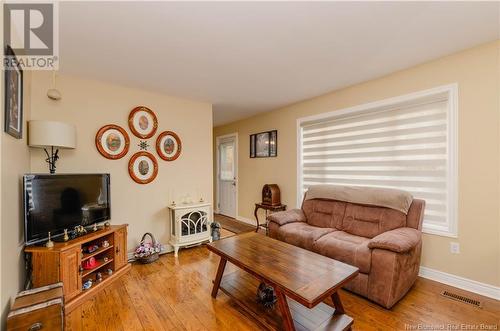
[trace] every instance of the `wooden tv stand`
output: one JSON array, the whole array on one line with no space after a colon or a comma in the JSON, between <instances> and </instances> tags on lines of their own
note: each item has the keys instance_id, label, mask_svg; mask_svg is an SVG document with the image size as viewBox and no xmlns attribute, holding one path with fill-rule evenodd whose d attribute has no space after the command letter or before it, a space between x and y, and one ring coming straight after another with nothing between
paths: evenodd
<instances>
[{"instance_id":1,"label":"wooden tv stand","mask_svg":"<svg viewBox=\"0 0 500 331\"><path fill-rule=\"evenodd\" d=\"M33 287L39 287L63 281L63 289L65 305L65 314L67 314L91 297L130 270L131 266L127 261L127 224L106 227L66 242L56 242L52 248L36 246L26 246L24 252L31 255L32 271L32 279ZM90 270L85 270L81 268L82 263L93 257L99 262L96 267ZM83 253L83 247L97 244L100 248L91 254ZM86 290L82 290L82 284L89 279L93 279L93 286ZM96 282L97 271L102 273L102 281ZM109 247L101 247L105 239L109 242ZM110 276L107 272L108 268L113 271ZM109 259L104 263L105 257Z\"/></svg>"}]
</instances>

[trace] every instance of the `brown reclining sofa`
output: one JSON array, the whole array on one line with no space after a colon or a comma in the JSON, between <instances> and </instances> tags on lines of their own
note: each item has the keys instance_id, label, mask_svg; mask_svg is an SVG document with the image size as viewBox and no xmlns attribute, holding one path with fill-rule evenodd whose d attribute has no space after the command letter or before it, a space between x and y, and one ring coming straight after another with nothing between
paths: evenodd
<instances>
[{"instance_id":1,"label":"brown reclining sofa","mask_svg":"<svg viewBox=\"0 0 500 331\"><path fill-rule=\"evenodd\" d=\"M425 205L425 200L413 199L408 192L397 190L376 188L323 185L311 186L306 194L301 208L275 213L269 216L269 235L274 238L358 267L360 272L356 278L345 286L346 289L363 296L389 309L393 307L409 290L418 276L422 246L421 231Z\"/></svg>"}]
</instances>

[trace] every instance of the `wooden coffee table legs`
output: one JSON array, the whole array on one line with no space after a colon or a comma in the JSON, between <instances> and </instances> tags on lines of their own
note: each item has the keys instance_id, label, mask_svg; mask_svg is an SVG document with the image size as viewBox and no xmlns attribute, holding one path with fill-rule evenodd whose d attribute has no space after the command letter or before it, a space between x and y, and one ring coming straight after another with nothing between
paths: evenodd
<instances>
[{"instance_id":1,"label":"wooden coffee table legs","mask_svg":"<svg viewBox=\"0 0 500 331\"><path fill-rule=\"evenodd\" d=\"M295 331L294 323L288 304L287 299L286 297L278 287L274 287L275 294L277 298L279 310L280 310L282 316L283 324L284 329L288 331Z\"/></svg>"},{"instance_id":2,"label":"wooden coffee table legs","mask_svg":"<svg viewBox=\"0 0 500 331\"><path fill-rule=\"evenodd\" d=\"M224 272L227 260L225 258L221 257L219 265L217 271L216 277L214 281L214 283L211 295L214 298L216 298Z\"/></svg>"},{"instance_id":3,"label":"wooden coffee table legs","mask_svg":"<svg viewBox=\"0 0 500 331\"><path fill-rule=\"evenodd\" d=\"M345 311L339 296L338 292L334 292L331 296L332 301L335 308L334 314L336 315L340 315L345 313Z\"/></svg>"}]
</instances>

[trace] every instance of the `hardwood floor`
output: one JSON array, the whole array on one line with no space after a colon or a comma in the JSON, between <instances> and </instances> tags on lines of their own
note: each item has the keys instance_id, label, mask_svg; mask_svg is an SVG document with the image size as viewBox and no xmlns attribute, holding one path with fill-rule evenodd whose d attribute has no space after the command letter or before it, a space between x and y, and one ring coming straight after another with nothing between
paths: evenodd
<instances>
[{"instance_id":1,"label":"hardwood floor","mask_svg":"<svg viewBox=\"0 0 500 331\"><path fill-rule=\"evenodd\" d=\"M242 222L230 217L219 214L215 214L214 219L221 224L223 228L238 234L241 233L246 232L255 231L255 226L250 225L246 223Z\"/></svg>"},{"instance_id":2,"label":"hardwood floor","mask_svg":"<svg viewBox=\"0 0 500 331\"><path fill-rule=\"evenodd\" d=\"M177 259L171 254L162 255L156 263L146 265L134 264L130 272L70 314L66 320L67 330L232 330L260 330L259 326L239 310L237 305L223 293L219 293L216 300L211 298L212 281L216 274L219 258L204 246L199 246L191 249L181 250ZM353 330L412 330L411 327L434 325L437 329L443 325L445 331L448 324L457 325L459 331L461 324L476 325L496 325L496 331L500 326L500 302L469 293L432 281L419 278L411 292L390 311L346 291L340 293L346 312L354 318ZM461 294L467 294L484 302L482 309L474 307L442 297L439 293L445 289ZM238 269L228 262L226 274Z\"/></svg>"}]
</instances>

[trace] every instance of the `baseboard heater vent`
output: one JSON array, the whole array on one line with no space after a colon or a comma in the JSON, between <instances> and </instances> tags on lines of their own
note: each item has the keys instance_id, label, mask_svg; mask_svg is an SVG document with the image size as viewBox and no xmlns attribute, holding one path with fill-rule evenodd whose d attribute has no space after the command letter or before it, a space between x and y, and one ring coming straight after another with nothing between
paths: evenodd
<instances>
[{"instance_id":1,"label":"baseboard heater vent","mask_svg":"<svg viewBox=\"0 0 500 331\"><path fill-rule=\"evenodd\" d=\"M450 299L474 306L479 307L477 308L482 308L482 302L477 300L453 293L445 290L441 292L441 295Z\"/></svg>"}]
</instances>

